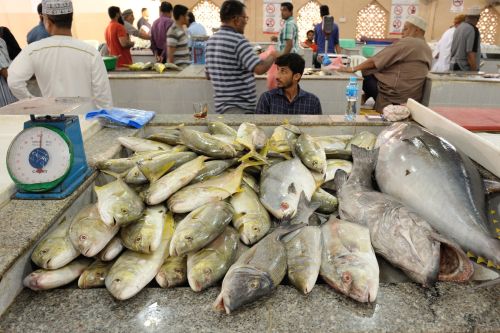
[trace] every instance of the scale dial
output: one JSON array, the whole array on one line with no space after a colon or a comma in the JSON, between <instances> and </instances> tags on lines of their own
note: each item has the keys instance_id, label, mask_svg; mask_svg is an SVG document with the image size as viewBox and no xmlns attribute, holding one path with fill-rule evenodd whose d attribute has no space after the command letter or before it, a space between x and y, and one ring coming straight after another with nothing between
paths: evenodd
<instances>
[{"instance_id":1,"label":"scale dial","mask_svg":"<svg viewBox=\"0 0 500 333\"><path fill-rule=\"evenodd\" d=\"M7 166L9 174L18 187L26 191L39 192L48 190L55 187L66 177L73 163L73 151L71 143L65 133L56 128L47 126L39 126L26 129L17 135L12 142L7 153Z\"/></svg>"}]
</instances>

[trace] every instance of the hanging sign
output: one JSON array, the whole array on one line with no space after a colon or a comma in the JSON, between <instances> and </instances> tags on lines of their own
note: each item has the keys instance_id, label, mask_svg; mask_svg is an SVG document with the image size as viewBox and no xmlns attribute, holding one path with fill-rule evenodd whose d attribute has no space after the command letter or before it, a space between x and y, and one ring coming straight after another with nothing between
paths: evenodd
<instances>
[{"instance_id":1,"label":"hanging sign","mask_svg":"<svg viewBox=\"0 0 500 333\"><path fill-rule=\"evenodd\" d=\"M283 25L283 21L281 17L281 1L277 0L264 0L263 7L263 32L267 34L275 34L279 33Z\"/></svg>"},{"instance_id":2,"label":"hanging sign","mask_svg":"<svg viewBox=\"0 0 500 333\"><path fill-rule=\"evenodd\" d=\"M407 17L414 14L418 14L418 0L393 0L391 8L391 17L389 29L389 34L396 35L401 35L404 23L406 21Z\"/></svg>"},{"instance_id":3,"label":"hanging sign","mask_svg":"<svg viewBox=\"0 0 500 333\"><path fill-rule=\"evenodd\" d=\"M450 12L457 13L463 12L464 8L464 0L451 0L451 5Z\"/></svg>"}]
</instances>

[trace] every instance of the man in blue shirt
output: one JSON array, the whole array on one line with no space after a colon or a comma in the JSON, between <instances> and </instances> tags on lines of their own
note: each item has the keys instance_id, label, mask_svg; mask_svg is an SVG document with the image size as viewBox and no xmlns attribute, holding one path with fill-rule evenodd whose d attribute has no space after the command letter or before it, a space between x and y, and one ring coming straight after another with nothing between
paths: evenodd
<instances>
[{"instance_id":1,"label":"man in blue shirt","mask_svg":"<svg viewBox=\"0 0 500 333\"><path fill-rule=\"evenodd\" d=\"M318 23L314 29L314 40L318 47L317 52L320 63L322 61L322 57L325 52L325 42L326 36L322 28L322 23ZM327 53L333 53L340 54L341 50L339 44L339 30L338 25L334 23L333 32L329 35L328 40L328 48ZM320 15L323 20L323 16L330 16L329 7L326 5L320 5Z\"/></svg>"},{"instance_id":2,"label":"man in blue shirt","mask_svg":"<svg viewBox=\"0 0 500 333\"><path fill-rule=\"evenodd\" d=\"M29 44L36 41L49 37L50 37L50 35L46 30L43 22L42 9L42 3L40 3L37 8L37 10L40 20L38 25L36 26L28 33L27 38L27 43Z\"/></svg>"},{"instance_id":3,"label":"man in blue shirt","mask_svg":"<svg viewBox=\"0 0 500 333\"><path fill-rule=\"evenodd\" d=\"M277 76L277 84L278 88L265 92L261 96L257 105L255 114L298 114L321 115L322 111L319 99L314 95L301 89L298 83L300 81L305 65L304 59L299 55L295 53L291 53L277 57L275 63L278 67Z\"/></svg>"}]
</instances>

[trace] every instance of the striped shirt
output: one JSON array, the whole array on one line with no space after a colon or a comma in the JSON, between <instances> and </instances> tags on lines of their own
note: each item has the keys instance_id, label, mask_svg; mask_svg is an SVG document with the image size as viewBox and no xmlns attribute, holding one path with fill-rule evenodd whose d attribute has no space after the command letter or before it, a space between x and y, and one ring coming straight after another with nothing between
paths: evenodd
<instances>
[{"instance_id":1,"label":"striped shirt","mask_svg":"<svg viewBox=\"0 0 500 333\"><path fill-rule=\"evenodd\" d=\"M293 53L297 53L299 48L298 33L298 27L292 15L285 21L282 29L280 32L278 40L277 49L281 53L285 48L287 40L292 40L293 44L292 48L290 52Z\"/></svg>"},{"instance_id":2,"label":"striped shirt","mask_svg":"<svg viewBox=\"0 0 500 333\"><path fill-rule=\"evenodd\" d=\"M321 105L319 99L314 95L301 89L299 85L299 92L291 102L287 98L282 88L277 88L263 93L260 98L255 113L258 114L278 114L309 115L321 115L322 113Z\"/></svg>"},{"instance_id":3,"label":"striped shirt","mask_svg":"<svg viewBox=\"0 0 500 333\"><path fill-rule=\"evenodd\" d=\"M188 45L188 37L183 28L178 26L174 23L169 29L167 33L167 43L168 47L175 47L175 51L173 55L174 60L174 64L180 66L186 66L191 63L190 59L190 55Z\"/></svg>"},{"instance_id":4,"label":"striped shirt","mask_svg":"<svg viewBox=\"0 0 500 333\"><path fill-rule=\"evenodd\" d=\"M255 68L261 61L254 52L252 47L245 37L230 27L222 26L220 30L216 33L207 41L206 52L206 68L207 72L210 77L214 90L214 99L216 112L221 113L230 108L234 107L251 111L255 110L257 99L255 78L253 72Z\"/></svg>"}]
</instances>

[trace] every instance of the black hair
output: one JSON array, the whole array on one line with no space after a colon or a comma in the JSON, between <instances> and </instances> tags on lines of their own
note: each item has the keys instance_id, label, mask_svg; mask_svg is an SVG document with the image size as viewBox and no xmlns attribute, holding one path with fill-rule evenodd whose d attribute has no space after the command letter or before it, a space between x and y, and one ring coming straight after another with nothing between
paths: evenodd
<instances>
[{"instance_id":1,"label":"black hair","mask_svg":"<svg viewBox=\"0 0 500 333\"><path fill-rule=\"evenodd\" d=\"M73 13L67 13L69 14L55 15L47 15L48 20L50 20L56 27L61 28L71 29L72 25L73 17Z\"/></svg>"},{"instance_id":2,"label":"black hair","mask_svg":"<svg viewBox=\"0 0 500 333\"><path fill-rule=\"evenodd\" d=\"M280 67L289 67L293 74L297 74L297 73L302 75L305 67L305 62L303 58L299 55L295 53L290 53L278 57L275 62L276 65Z\"/></svg>"},{"instance_id":3,"label":"black hair","mask_svg":"<svg viewBox=\"0 0 500 333\"><path fill-rule=\"evenodd\" d=\"M39 15L42 15L42 3L39 3L37 7L37 11Z\"/></svg>"},{"instance_id":4,"label":"black hair","mask_svg":"<svg viewBox=\"0 0 500 333\"><path fill-rule=\"evenodd\" d=\"M281 7L285 7L289 10L287 11L293 12L293 4L289 2L283 2L282 4L281 2Z\"/></svg>"},{"instance_id":5,"label":"black hair","mask_svg":"<svg viewBox=\"0 0 500 333\"><path fill-rule=\"evenodd\" d=\"M116 18L117 14L120 14L120 8L116 6L112 6L108 8L108 14L110 18L111 19L112 19Z\"/></svg>"},{"instance_id":6,"label":"black hair","mask_svg":"<svg viewBox=\"0 0 500 333\"><path fill-rule=\"evenodd\" d=\"M5 42L7 46L9 57L13 61L16 57L21 51L21 49L17 41L11 31L6 27L0 27L0 38L2 38Z\"/></svg>"},{"instance_id":7,"label":"black hair","mask_svg":"<svg viewBox=\"0 0 500 333\"><path fill-rule=\"evenodd\" d=\"M226 0L222 5L220 11L220 18L222 22L227 22L233 18L235 17L243 14L243 11L246 6L241 2L236 0Z\"/></svg>"},{"instance_id":8,"label":"black hair","mask_svg":"<svg viewBox=\"0 0 500 333\"><path fill-rule=\"evenodd\" d=\"M175 20L177 20L182 16L186 15L188 13L188 9L186 6L182 5L175 5L173 9L173 15Z\"/></svg>"},{"instance_id":9,"label":"black hair","mask_svg":"<svg viewBox=\"0 0 500 333\"><path fill-rule=\"evenodd\" d=\"M189 12L188 15L189 19L188 23L190 24L194 22L195 22L195 17L193 13L191 12Z\"/></svg>"},{"instance_id":10,"label":"black hair","mask_svg":"<svg viewBox=\"0 0 500 333\"><path fill-rule=\"evenodd\" d=\"M165 13L171 13L173 8L171 3L166 1L165 1L161 3L160 8L160 12Z\"/></svg>"},{"instance_id":11,"label":"black hair","mask_svg":"<svg viewBox=\"0 0 500 333\"><path fill-rule=\"evenodd\" d=\"M314 31L313 30L309 30L306 32L306 35L308 35L311 31L314 35Z\"/></svg>"},{"instance_id":12,"label":"black hair","mask_svg":"<svg viewBox=\"0 0 500 333\"><path fill-rule=\"evenodd\" d=\"M320 15L321 17L325 16L329 16L330 14L329 8L328 5L321 5L320 8Z\"/></svg>"},{"instance_id":13,"label":"black hair","mask_svg":"<svg viewBox=\"0 0 500 333\"><path fill-rule=\"evenodd\" d=\"M143 13L149 9L147 8L142 8L141 11L141 13Z\"/></svg>"}]
</instances>

